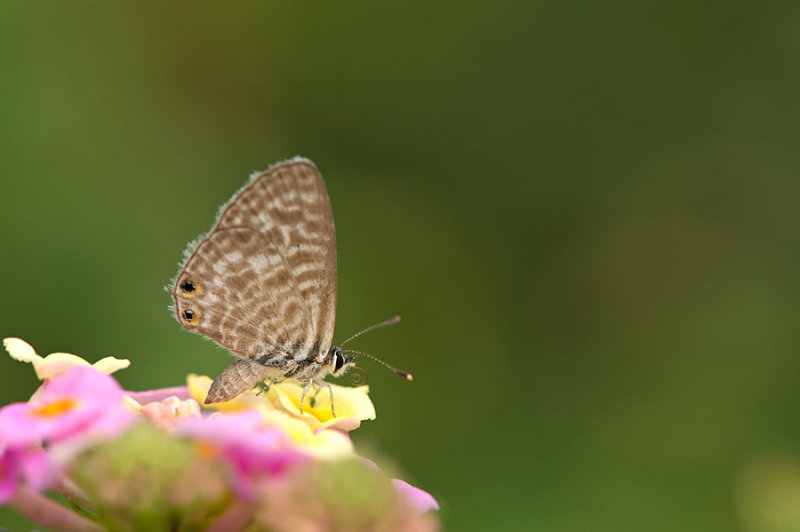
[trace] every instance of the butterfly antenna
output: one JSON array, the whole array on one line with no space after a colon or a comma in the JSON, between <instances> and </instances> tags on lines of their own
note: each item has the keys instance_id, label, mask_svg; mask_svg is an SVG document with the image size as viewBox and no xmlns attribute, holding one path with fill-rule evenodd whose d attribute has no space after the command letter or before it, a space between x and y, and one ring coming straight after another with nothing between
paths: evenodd
<instances>
[{"instance_id":1,"label":"butterfly antenna","mask_svg":"<svg viewBox=\"0 0 800 532\"><path fill-rule=\"evenodd\" d=\"M375 324L355 334L340 344L339 346L342 347L346 344L352 340L365 333L375 329L387 326L393 325L401 321L400 315L397 315L383 322Z\"/></svg>"},{"instance_id":2,"label":"butterfly antenna","mask_svg":"<svg viewBox=\"0 0 800 532\"><path fill-rule=\"evenodd\" d=\"M367 353L355 350L342 350L343 353L349 353L353 354L357 356L362 355L367 357L377 362L390 370L396 374L404 378L409 381L413 381L413 375L407 372L398 369L394 367L372 355Z\"/></svg>"}]
</instances>

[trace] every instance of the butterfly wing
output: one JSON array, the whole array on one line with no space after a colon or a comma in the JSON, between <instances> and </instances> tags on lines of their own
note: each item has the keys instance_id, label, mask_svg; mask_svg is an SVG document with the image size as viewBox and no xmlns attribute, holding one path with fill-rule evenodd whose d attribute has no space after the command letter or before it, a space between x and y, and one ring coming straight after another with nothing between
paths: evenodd
<instances>
[{"instance_id":1,"label":"butterfly wing","mask_svg":"<svg viewBox=\"0 0 800 532\"><path fill-rule=\"evenodd\" d=\"M226 371L252 374L250 379L281 378L291 374L298 366L323 363L332 341L336 307L336 257L335 234L331 206L323 180L315 165L306 159L297 158L276 165L252 178L221 210L211 232L189 246L184 263L172 287L175 316L184 328L210 338L236 355L266 368L234 363ZM243 387L248 379L240 379Z\"/></svg>"}]
</instances>

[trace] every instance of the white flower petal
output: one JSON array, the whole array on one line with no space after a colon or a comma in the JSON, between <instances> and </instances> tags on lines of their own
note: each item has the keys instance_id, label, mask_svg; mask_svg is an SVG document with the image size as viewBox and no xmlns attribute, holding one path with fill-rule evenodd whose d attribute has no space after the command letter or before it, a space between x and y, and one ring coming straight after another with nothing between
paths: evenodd
<instances>
[{"instance_id":1,"label":"white flower petal","mask_svg":"<svg viewBox=\"0 0 800 532\"><path fill-rule=\"evenodd\" d=\"M31 363L37 360L41 360L41 358L35 351L31 345L24 341L18 338L11 337L3 339L3 343L10 356L16 360Z\"/></svg>"},{"instance_id":2,"label":"white flower petal","mask_svg":"<svg viewBox=\"0 0 800 532\"><path fill-rule=\"evenodd\" d=\"M51 353L45 357L35 361L33 363L37 376L40 380L47 380L65 373L74 367L79 366L90 366L89 362L76 355L67 353Z\"/></svg>"},{"instance_id":3,"label":"white flower petal","mask_svg":"<svg viewBox=\"0 0 800 532\"><path fill-rule=\"evenodd\" d=\"M119 359L110 355L94 363L93 366L97 370L107 374L111 374L121 369L124 369L130 366L130 360L126 359Z\"/></svg>"}]
</instances>

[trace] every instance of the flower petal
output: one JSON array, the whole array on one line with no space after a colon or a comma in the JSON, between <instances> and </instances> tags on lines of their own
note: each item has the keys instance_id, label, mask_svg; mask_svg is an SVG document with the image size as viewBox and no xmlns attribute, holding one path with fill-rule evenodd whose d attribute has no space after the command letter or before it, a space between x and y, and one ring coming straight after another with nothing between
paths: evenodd
<instances>
[{"instance_id":1,"label":"flower petal","mask_svg":"<svg viewBox=\"0 0 800 532\"><path fill-rule=\"evenodd\" d=\"M3 339L3 343L5 348L11 357L19 361L31 363L42 358L38 355L30 344L18 338L12 337Z\"/></svg>"},{"instance_id":2,"label":"flower petal","mask_svg":"<svg viewBox=\"0 0 800 532\"><path fill-rule=\"evenodd\" d=\"M400 479L390 479L399 495L405 499L420 514L435 510L439 510L439 505L433 496L424 490L415 487Z\"/></svg>"},{"instance_id":3,"label":"flower petal","mask_svg":"<svg viewBox=\"0 0 800 532\"><path fill-rule=\"evenodd\" d=\"M175 425L177 419L183 417L201 418L200 408L198 404L194 399L190 399L183 401L177 397L173 396L165 399L159 402L151 402L140 407L138 411L157 426L162 429L167 429ZM126 396L124 399L133 400Z\"/></svg>"},{"instance_id":4,"label":"flower petal","mask_svg":"<svg viewBox=\"0 0 800 532\"><path fill-rule=\"evenodd\" d=\"M31 421L29 413L31 409L28 403L19 402L3 406L0 410L0 451L8 449L19 449L41 444L42 439L41 428L39 424Z\"/></svg>"},{"instance_id":5,"label":"flower petal","mask_svg":"<svg viewBox=\"0 0 800 532\"><path fill-rule=\"evenodd\" d=\"M337 430L317 430L306 441L298 443L297 448L307 454L319 460L326 461L338 460L353 455L354 451L352 442L347 435Z\"/></svg>"},{"instance_id":6,"label":"flower petal","mask_svg":"<svg viewBox=\"0 0 800 532\"><path fill-rule=\"evenodd\" d=\"M186 400L190 398L190 393L186 386L177 386L175 387L171 387L151 390L139 391L125 391L126 395L132 400L141 405L147 404L153 402L158 402L173 396L181 400Z\"/></svg>"},{"instance_id":7,"label":"flower petal","mask_svg":"<svg viewBox=\"0 0 800 532\"><path fill-rule=\"evenodd\" d=\"M24 460L21 461L21 467L22 475L25 479L30 487L36 491L41 491L54 484L57 472L55 466L45 451L33 449L27 452Z\"/></svg>"},{"instance_id":8,"label":"flower petal","mask_svg":"<svg viewBox=\"0 0 800 532\"><path fill-rule=\"evenodd\" d=\"M29 402L11 404L0 409L0 441L9 446L19 447L39 443L43 440L51 444L74 437L81 441L113 435L124 429L134 420L135 416L122 402L123 391L113 378L90 367L74 367L67 372L47 381L39 388Z\"/></svg>"},{"instance_id":9,"label":"flower petal","mask_svg":"<svg viewBox=\"0 0 800 532\"><path fill-rule=\"evenodd\" d=\"M346 432L352 431L360 427L361 421L354 418L337 417L319 425L319 429L328 429Z\"/></svg>"},{"instance_id":10,"label":"flower petal","mask_svg":"<svg viewBox=\"0 0 800 532\"><path fill-rule=\"evenodd\" d=\"M130 366L130 360L126 359L119 359L112 356L108 356L96 362L92 366L97 370L107 374L111 374L121 369L124 369Z\"/></svg>"},{"instance_id":11,"label":"flower petal","mask_svg":"<svg viewBox=\"0 0 800 532\"><path fill-rule=\"evenodd\" d=\"M41 449L31 448L29 449L8 449L0 454L0 504L7 502L17 493L20 481L24 481L29 487L36 491L42 491L54 483L57 471L49 456Z\"/></svg>"},{"instance_id":12,"label":"flower petal","mask_svg":"<svg viewBox=\"0 0 800 532\"><path fill-rule=\"evenodd\" d=\"M4 504L13 498L17 488L20 466L17 456L18 452L9 450L0 451L0 504Z\"/></svg>"},{"instance_id":13,"label":"flower petal","mask_svg":"<svg viewBox=\"0 0 800 532\"><path fill-rule=\"evenodd\" d=\"M34 368L38 378L41 380L48 380L58 375L64 374L74 367L83 366L92 366L89 362L79 356L67 353L52 353L43 358L33 361Z\"/></svg>"},{"instance_id":14,"label":"flower petal","mask_svg":"<svg viewBox=\"0 0 800 532\"><path fill-rule=\"evenodd\" d=\"M123 405L133 412L139 412L142 408L143 405L129 395L124 395L122 398Z\"/></svg>"},{"instance_id":15,"label":"flower petal","mask_svg":"<svg viewBox=\"0 0 800 532\"><path fill-rule=\"evenodd\" d=\"M296 463L308 461L308 456L293 446L286 433L278 426L265 426L263 419L257 410L252 409L240 412L222 413L217 412L206 418L179 418L175 426L178 433L190 438L196 443L199 454L210 459L221 459L231 467L234 473L234 485L239 494L247 498L254 496L254 482L261 478L279 474Z\"/></svg>"},{"instance_id":16,"label":"flower petal","mask_svg":"<svg viewBox=\"0 0 800 532\"><path fill-rule=\"evenodd\" d=\"M353 455L354 450L353 445L348 436L338 431L321 429L313 430L306 422L283 411L270 408L258 408L267 426L279 426L289 437L296 448L306 454L320 460L334 460Z\"/></svg>"},{"instance_id":17,"label":"flower petal","mask_svg":"<svg viewBox=\"0 0 800 532\"><path fill-rule=\"evenodd\" d=\"M374 406L368 396L369 386L351 387L331 385L334 396L334 404L337 418L333 417L330 399L330 393L324 389L318 390L313 396L311 391L304 400L303 411L301 416L299 406L303 388L300 384L286 382L271 386L267 395L275 406L303 419L313 428L334 428L347 431L357 428L362 420L375 419L376 416Z\"/></svg>"}]
</instances>

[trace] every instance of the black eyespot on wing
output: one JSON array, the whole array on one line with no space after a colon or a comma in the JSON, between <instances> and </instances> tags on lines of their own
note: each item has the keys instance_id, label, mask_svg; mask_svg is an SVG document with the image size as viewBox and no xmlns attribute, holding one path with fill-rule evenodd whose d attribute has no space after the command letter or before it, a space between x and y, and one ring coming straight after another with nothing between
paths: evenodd
<instances>
[{"instance_id":1,"label":"black eyespot on wing","mask_svg":"<svg viewBox=\"0 0 800 532\"><path fill-rule=\"evenodd\" d=\"M186 322L187 322L191 323L195 321L197 317L197 315L194 311L190 309L187 309L182 312L182 316Z\"/></svg>"},{"instance_id":2,"label":"black eyespot on wing","mask_svg":"<svg viewBox=\"0 0 800 532\"><path fill-rule=\"evenodd\" d=\"M180 284L181 291L185 294L191 294L196 292L197 288L194 282L190 280L185 280Z\"/></svg>"}]
</instances>

